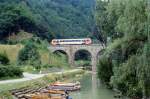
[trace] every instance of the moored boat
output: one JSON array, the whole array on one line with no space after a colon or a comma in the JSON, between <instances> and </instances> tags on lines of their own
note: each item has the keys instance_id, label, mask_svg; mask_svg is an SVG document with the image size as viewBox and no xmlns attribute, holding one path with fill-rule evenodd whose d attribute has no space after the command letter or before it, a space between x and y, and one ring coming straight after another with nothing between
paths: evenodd
<instances>
[{"instance_id":1,"label":"moored boat","mask_svg":"<svg viewBox=\"0 0 150 99\"><path fill-rule=\"evenodd\" d=\"M67 91L73 91L80 90L81 86L80 87L80 82L72 83L58 82L54 82L56 83L51 84L46 88L50 90L53 89L57 89Z\"/></svg>"},{"instance_id":2,"label":"moored boat","mask_svg":"<svg viewBox=\"0 0 150 99\"><path fill-rule=\"evenodd\" d=\"M66 99L66 96L68 95L64 94L58 94L61 92L56 93L58 92L52 91L54 92L46 93L41 93L27 94L23 96L27 99Z\"/></svg>"}]
</instances>

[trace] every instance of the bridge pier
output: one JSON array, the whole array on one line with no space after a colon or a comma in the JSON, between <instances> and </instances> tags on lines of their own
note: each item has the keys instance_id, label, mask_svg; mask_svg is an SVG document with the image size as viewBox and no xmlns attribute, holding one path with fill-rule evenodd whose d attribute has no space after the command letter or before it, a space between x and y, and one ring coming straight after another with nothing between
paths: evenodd
<instances>
[{"instance_id":1,"label":"bridge pier","mask_svg":"<svg viewBox=\"0 0 150 99\"><path fill-rule=\"evenodd\" d=\"M92 73L94 73L94 75L97 71L96 67L97 69L97 57L96 56L92 56L91 63L92 61Z\"/></svg>"},{"instance_id":2,"label":"bridge pier","mask_svg":"<svg viewBox=\"0 0 150 99\"><path fill-rule=\"evenodd\" d=\"M75 65L74 62L74 58L75 56L70 54L69 56L68 54L68 60L71 67L73 67Z\"/></svg>"}]
</instances>

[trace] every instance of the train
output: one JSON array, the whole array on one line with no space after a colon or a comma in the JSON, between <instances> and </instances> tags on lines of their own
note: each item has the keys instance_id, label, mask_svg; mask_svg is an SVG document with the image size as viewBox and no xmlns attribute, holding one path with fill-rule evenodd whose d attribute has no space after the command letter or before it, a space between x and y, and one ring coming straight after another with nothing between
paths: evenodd
<instances>
[{"instance_id":1,"label":"train","mask_svg":"<svg viewBox=\"0 0 150 99\"><path fill-rule=\"evenodd\" d=\"M83 38L81 39L54 39L51 41L51 45L55 45L53 46L58 45L88 45L92 44L92 42L91 38Z\"/></svg>"}]
</instances>

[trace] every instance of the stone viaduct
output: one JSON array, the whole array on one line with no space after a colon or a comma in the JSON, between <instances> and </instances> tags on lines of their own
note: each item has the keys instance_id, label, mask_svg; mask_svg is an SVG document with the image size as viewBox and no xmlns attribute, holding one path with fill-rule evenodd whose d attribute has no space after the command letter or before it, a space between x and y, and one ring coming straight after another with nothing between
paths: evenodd
<instances>
[{"instance_id":1,"label":"stone viaduct","mask_svg":"<svg viewBox=\"0 0 150 99\"><path fill-rule=\"evenodd\" d=\"M92 67L92 71L95 72L96 72L96 67L98 56L104 48L102 45L98 44L93 44L91 45L64 45L50 46L49 49L51 52L60 51L62 51L66 53L68 57L68 61L71 66L74 66L75 53L81 50L85 50L89 52L91 55L91 60L92 64L91 62Z\"/></svg>"}]
</instances>

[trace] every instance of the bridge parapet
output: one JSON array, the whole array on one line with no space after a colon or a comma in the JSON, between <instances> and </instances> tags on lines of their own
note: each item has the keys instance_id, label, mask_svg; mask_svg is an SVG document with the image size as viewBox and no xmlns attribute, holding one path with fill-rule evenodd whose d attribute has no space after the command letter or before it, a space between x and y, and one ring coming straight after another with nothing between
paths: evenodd
<instances>
[{"instance_id":1,"label":"bridge parapet","mask_svg":"<svg viewBox=\"0 0 150 99\"><path fill-rule=\"evenodd\" d=\"M104 44L92 44L90 45L57 45L53 46L51 45L48 47L64 47L77 46L104 46Z\"/></svg>"}]
</instances>

